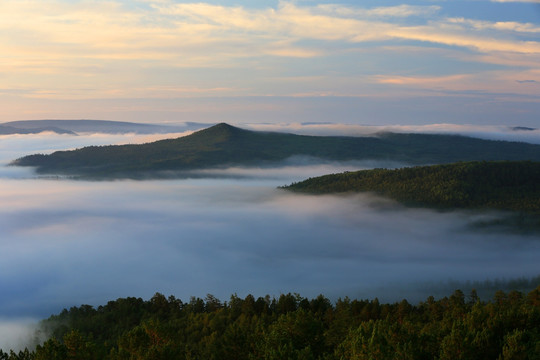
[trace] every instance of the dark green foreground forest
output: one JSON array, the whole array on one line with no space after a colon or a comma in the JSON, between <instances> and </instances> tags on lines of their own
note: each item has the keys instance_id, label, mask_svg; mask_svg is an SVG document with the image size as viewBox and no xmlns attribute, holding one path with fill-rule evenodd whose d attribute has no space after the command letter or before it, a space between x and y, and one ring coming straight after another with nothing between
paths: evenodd
<instances>
[{"instance_id":1,"label":"dark green foreground forest","mask_svg":"<svg viewBox=\"0 0 540 360\"><path fill-rule=\"evenodd\" d=\"M450 360L467 359L540 359L540 286L529 293L498 291L490 302L481 301L473 290L468 296L458 289L451 296L436 300L432 297L414 306L405 300L391 304L382 304L377 301L341 299L333 303L321 295L313 299L304 298L296 294L282 295L277 299L232 296L228 302L222 302L210 294L204 299L192 298L187 304L172 296L168 298L158 293L148 301L137 298L122 298L97 308L87 305L67 309L43 322L43 329L52 337L33 351L0 353L1 360L110 359L217 359L276 359L415 359L446 359Z\"/></svg>"}]
</instances>

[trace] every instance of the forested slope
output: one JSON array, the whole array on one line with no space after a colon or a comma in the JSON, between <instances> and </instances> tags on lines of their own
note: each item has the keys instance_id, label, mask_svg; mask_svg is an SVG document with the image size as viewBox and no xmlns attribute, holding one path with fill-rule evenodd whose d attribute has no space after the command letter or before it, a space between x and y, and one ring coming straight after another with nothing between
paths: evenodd
<instances>
[{"instance_id":1,"label":"forested slope","mask_svg":"<svg viewBox=\"0 0 540 360\"><path fill-rule=\"evenodd\" d=\"M397 169L377 169L328 175L308 179L283 188L294 191L320 194L350 192L371 192L397 200L407 205L440 208L462 208L473 209L484 208L517 211L540 214L540 162L522 161L513 161L483 162L464 162L440 165L409 167Z\"/></svg>"},{"instance_id":2,"label":"forested slope","mask_svg":"<svg viewBox=\"0 0 540 360\"><path fill-rule=\"evenodd\" d=\"M426 164L476 160L533 160L540 161L540 145L513 142L484 140L460 136L416 134L382 134L370 137L348 137L306 136L290 134L250 131L224 124L219 124L184 137L138 145L92 146L70 151L58 151L49 155L36 154L23 157L12 162L12 166L33 166L41 173L94 177L113 178L147 176L156 177L167 173L215 167L225 167L231 165L256 166L276 164L292 156L301 155L330 160L388 160L411 164Z\"/></svg>"},{"instance_id":3,"label":"forested slope","mask_svg":"<svg viewBox=\"0 0 540 360\"><path fill-rule=\"evenodd\" d=\"M209 294L206 299L192 298L187 304L176 298L157 294L147 302L137 298L123 298L95 308L85 305L67 310L44 321L43 325L52 331L52 337L34 351L29 350L11 354L0 352L0 359L6 360L123 359L183 359L232 360L265 359L270 360L295 359L379 359L450 360L469 359L482 360L537 359L540 352L540 287L526 295L516 291L505 293L499 290L491 302L481 302L474 291L466 296L459 289L449 296L436 301L432 296L417 305L412 305L405 300L391 304L382 304L377 300L362 300L340 299L334 304L321 295L313 299L304 298L299 295L285 294L276 299L232 296L229 301L224 303Z\"/></svg>"}]
</instances>

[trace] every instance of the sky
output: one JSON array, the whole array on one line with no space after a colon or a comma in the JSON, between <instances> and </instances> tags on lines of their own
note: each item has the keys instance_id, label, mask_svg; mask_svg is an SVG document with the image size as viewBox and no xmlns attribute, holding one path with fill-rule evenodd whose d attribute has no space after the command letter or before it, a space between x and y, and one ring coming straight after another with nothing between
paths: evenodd
<instances>
[{"instance_id":1,"label":"sky","mask_svg":"<svg viewBox=\"0 0 540 360\"><path fill-rule=\"evenodd\" d=\"M168 0L4 0L0 4L0 121L32 119L99 119L144 122L177 123L187 121L245 123L325 122L372 125L472 124L484 125L537 126L540 112L540 5L538 1L487 0L359 1L292 0L288 1L214 1L192 2Z\"/></svg>"}]
</instances>

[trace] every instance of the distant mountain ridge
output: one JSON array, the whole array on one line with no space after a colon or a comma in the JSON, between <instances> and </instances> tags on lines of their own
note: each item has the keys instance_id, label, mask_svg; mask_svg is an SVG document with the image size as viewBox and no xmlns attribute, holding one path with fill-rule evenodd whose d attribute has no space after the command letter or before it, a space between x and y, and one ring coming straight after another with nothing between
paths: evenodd
<instances>
[{"instance_id":1,"label":"distant mountain ridge","mask_svg":"<svg viewBox=\"0 0 540 360\"><path fill-rule=\"evenodd\" d=\"M0 124L0 135L28 134L37 134L45 132L51 132L59 134L77 135L77 134L69 130L64 129L52 126L48 126L31 128L20 128L8 125ZM44 125L46 124L41 124Z\"/></svg>"},{"instance_id":2,"label":"distant mountain ridge","mask_svg":"<svg viewBox=\"0 0 540 360\"><path fill-rule=\"evenodd\" d=\"M91 120L82 119L80 120L31 120L13 121L0 124L0 134L21 134L38 133L46 131L50 131L62 134L72 134L92 132L93 133L106 133L115 134L130 133L145 134L164 133L181 132L189 130L197 130L209 124L186 123L185 125L168 125L126 122L121 121Z\"/></svg>"},{"instance_id":3,"label":"distant mountain ridge","mask_svg":"<svg viewBox=\"0 0 540 360\"><path fill-rule=\"evenodd\" d=\"M30 155L13 161L12 165L23 166L34 166L41 173L103 178L142 177L161 177L164 173L179 172L216 167L274 165L292 156L301 155L328 160L380 160L395 161L413 165L424 164L449 163L459 161L488 160L531 160L540 161L540 145L512 142L485 140L454 135L408 134L385 133L375 137L317 136L296 135L283 133L250 131L223 123L198 131L188 136L138 145L92 146L70 151L58 151L50 155Z\"/></svg>"},{"instance_id":4,"label":"distant mountain ridge","mask_svg":"<svg viewBox=\"0 0 540 360\"><path fill-rule=\"evenodd\" d=\"M520 126L514 126L516 127L511 127L511 130L516 131L531 131L538 130L535 128Z\"/></svg>"}]
</instances>

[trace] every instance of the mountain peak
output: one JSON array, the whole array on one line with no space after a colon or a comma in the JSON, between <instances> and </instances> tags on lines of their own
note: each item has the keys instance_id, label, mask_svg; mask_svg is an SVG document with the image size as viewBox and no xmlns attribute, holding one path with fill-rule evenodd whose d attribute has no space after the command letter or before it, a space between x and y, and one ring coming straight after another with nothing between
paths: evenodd
<instances>
[{"instance_id":1,"label":"mountain peak","mask_svg":"<svg viewBox=\"0 0 540 360\"><path fill-rule=\"evenodd\" d=\"M205 136L215 138L228 138L234 135L247 132L247 130L244 130L226 123L220 123L205 129L196 132L194 135L201 136Z\"/></svg>"},{"instance_id":2,"label":"mountain peak","mask_svg":"<svg viewBox=\"0 0 540 360\"><path fill-rule=\"evenodd\" d=\"M233 128L235 127L227 123L223 122L222 122L220 123L219 123L213 126L214 127L222 127Z\"/></svg>"},{"instance_id":3,"label":"mountain peak","mask_svg":"<svg viewBox=\"0 0 540 360\"><path fill-rule=\"evenodd\" d=\"M219 123L207 129L221 130L232 131L236 130L240 130L240 128L238 128L227 123L224 122L220 123Z\"/></svg>"}]
</instances>

